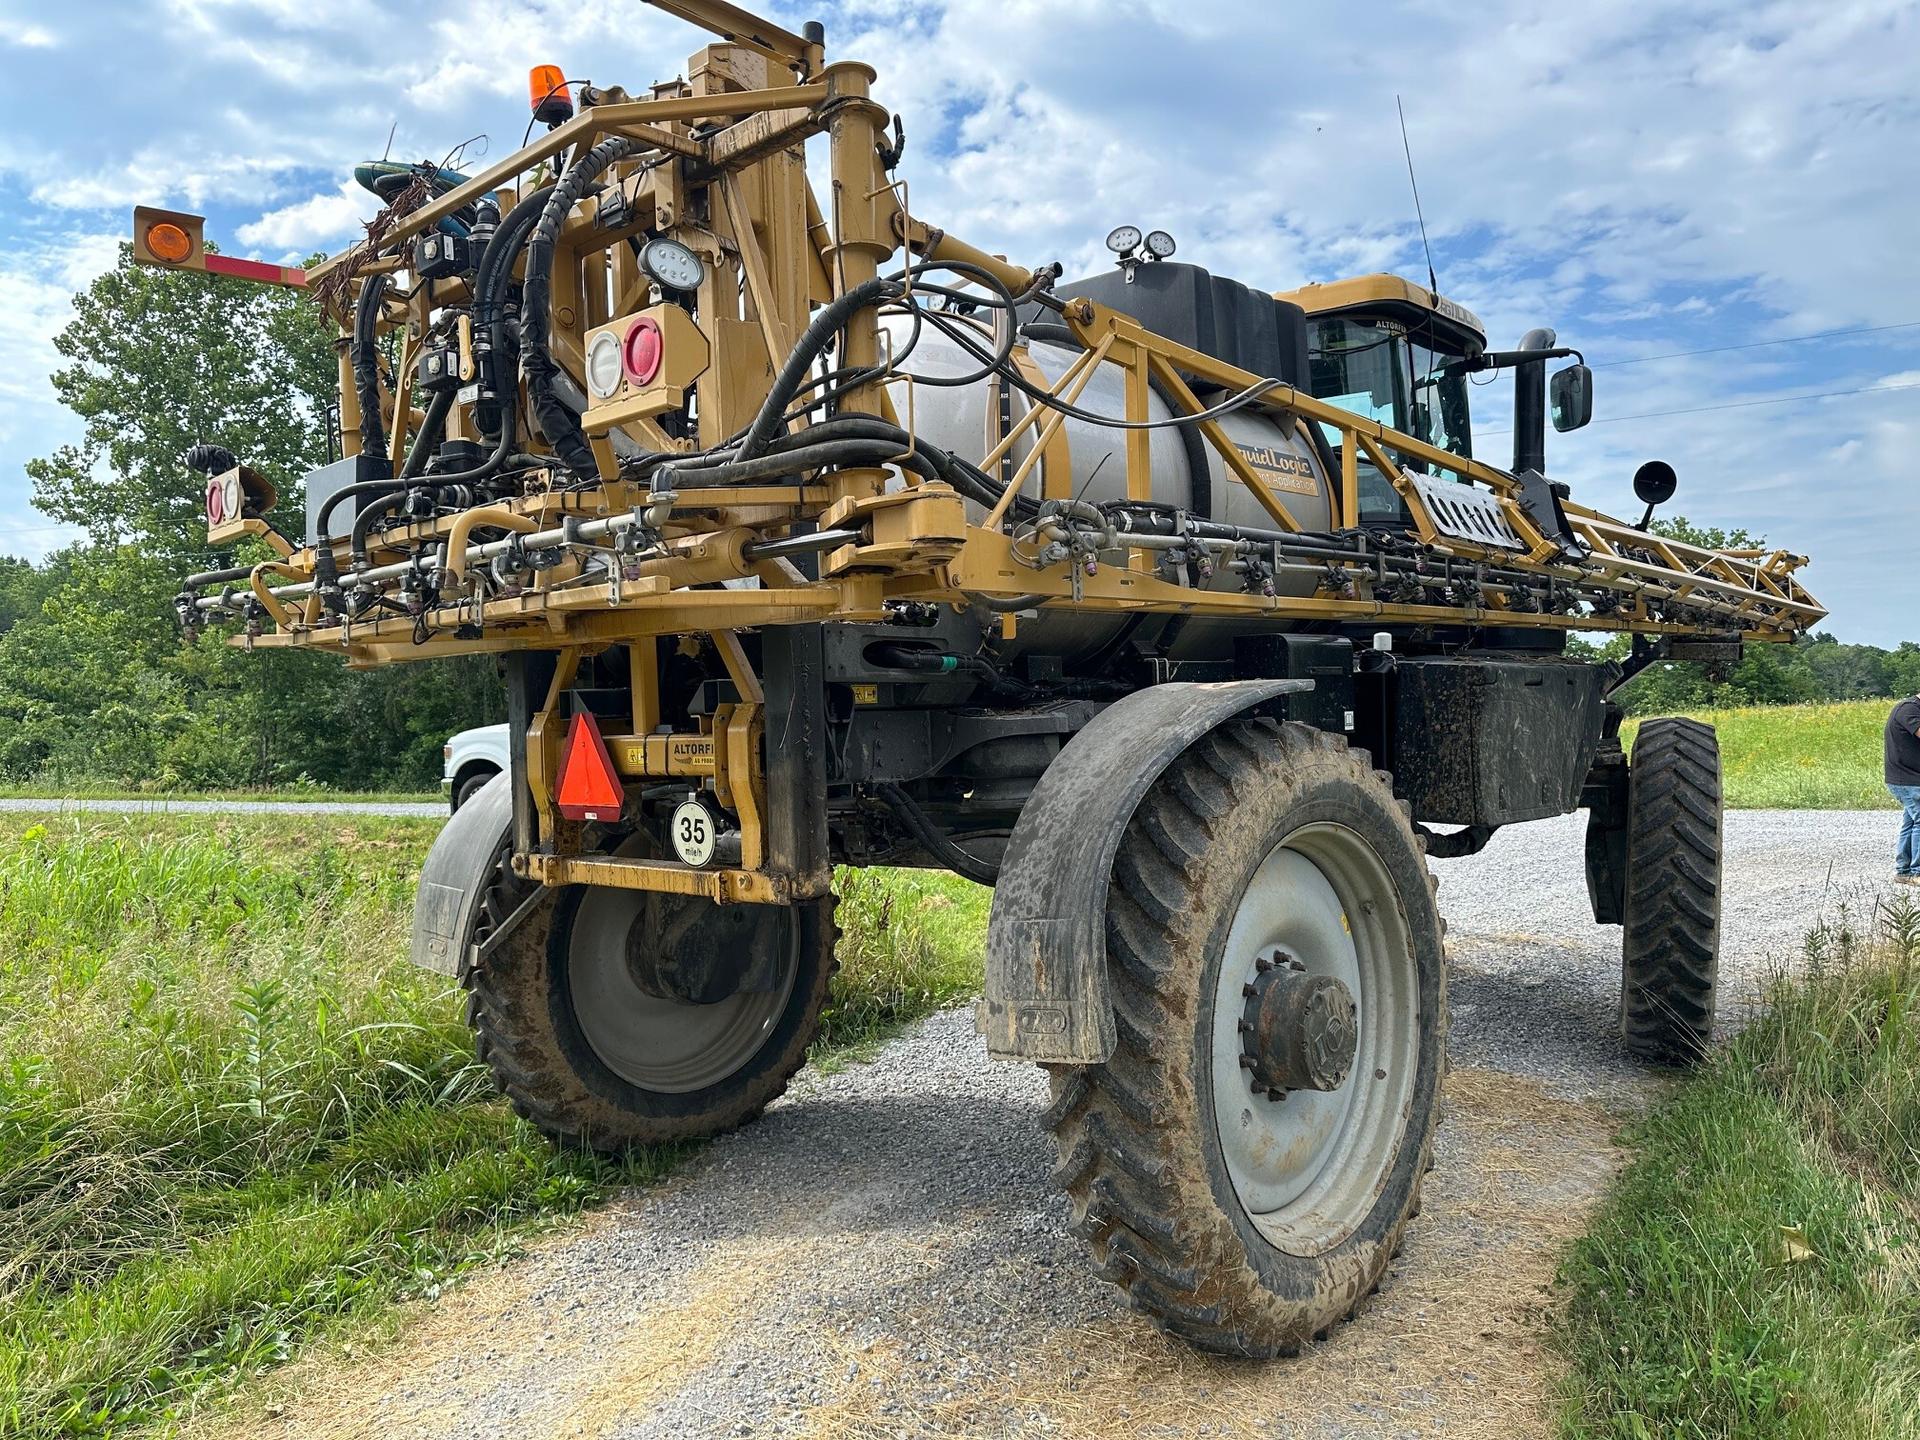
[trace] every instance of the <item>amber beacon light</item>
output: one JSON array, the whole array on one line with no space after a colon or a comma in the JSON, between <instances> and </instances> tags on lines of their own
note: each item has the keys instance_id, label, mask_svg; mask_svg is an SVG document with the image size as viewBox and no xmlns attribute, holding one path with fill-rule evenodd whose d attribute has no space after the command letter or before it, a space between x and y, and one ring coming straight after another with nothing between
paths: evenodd
<instances>
[{"instance_id":1,"label":"amber beacon light","mask_svg":"<svg viewBox=\"0 0 1920 1440\"><path fill-rule=\"evenodd\" d=\"M559 125L572 117L574 110L567 82L560 67L552 65L536 65L529 72L530 103L535 120L551 127Z\"/></svg>"}]
</instances>

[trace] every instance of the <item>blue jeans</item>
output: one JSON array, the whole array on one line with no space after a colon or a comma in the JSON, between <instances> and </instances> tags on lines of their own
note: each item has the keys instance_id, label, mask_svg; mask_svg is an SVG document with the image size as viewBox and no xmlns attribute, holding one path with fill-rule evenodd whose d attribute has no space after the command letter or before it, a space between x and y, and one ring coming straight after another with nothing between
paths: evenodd
<instances>
[{"instance_id":1,"label":"blue jeans","mask_svg":"<svg viewBox=\"0 0 1920 1440\"><path fill-rule=\"evenodd\" d=\"M1903 820L1897 844L1896 867L1898 873L1906 875L1920 875L1920 785L1891 785L1887 788L1903 808Z\"/></svg>"}]
</instances>

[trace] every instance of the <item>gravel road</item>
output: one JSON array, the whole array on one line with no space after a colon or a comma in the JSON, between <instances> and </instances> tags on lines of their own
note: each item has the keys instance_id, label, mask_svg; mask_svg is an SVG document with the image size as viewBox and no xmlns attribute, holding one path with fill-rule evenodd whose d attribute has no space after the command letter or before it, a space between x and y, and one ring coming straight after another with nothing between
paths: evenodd
<instances>
[{"instance_id":1,"label":"gravel road","mask_svg":"<svg viewBox=\"0 0 1920 1440\"><path fill-rule=\"evenodd\" d=\"M1092 1276L1046 1178L1051 1156L1036 1122L1045 1089L1035 1069L989 1064L965 1013L940 1014L889 1046L874 1063L803 1080L753 1128L713 1143L666 1184L632 1195L407 1317L395 1341L357 1355L336 1352L296 1363L273 1386L193 1428L224 1436L408 1437L1019 1436L1505 1437L1548 1433L1556 1374L1542 1335L1558 1251L1583 1223L1619 1160L1611 1135L1661 1084L1625 1061L1614 1038L1619 931L1591 925L1582 880L1578 819L1505 832L1481 856L1437 863L1450 930L1454 1073L1427 1205L1381 1294L1358 1319L1295 1361L1260 1366L1207 1359L1161 1338ZM1890 869L1891 815L1741 812L1730 816L1724 985L1747 996L1824 908L1868 905Z\"/></svg>"},{"instance_id":2,"label":"gravel road","mask_svg":"<svg viewBox=\"0 0 1920 1440\"><path fill-rule=\"evenodd\" d=\"M144 799L0 798L0 812L39 812L302 814L358 815L396 817L445 818L449 810L445 802L258 801L250 800L153 798Z\"/></svg>"}]
</instances>

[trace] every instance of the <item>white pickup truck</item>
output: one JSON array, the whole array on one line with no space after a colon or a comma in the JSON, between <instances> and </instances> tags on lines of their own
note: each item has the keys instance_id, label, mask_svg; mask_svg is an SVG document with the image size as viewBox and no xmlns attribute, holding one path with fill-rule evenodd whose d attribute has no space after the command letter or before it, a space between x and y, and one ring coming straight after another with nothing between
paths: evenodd
<instances>
[{"instance_id":1,"label":"white pickup truck","mask_svg":"<svg viewBox=\"0 0 1920 1440\"><path fill-rule=\"evenodd\" d=\"M451 810L456 811L483 786L508 767L508 725L501 723L461 731L450 738L443 747L443 771L442 786L449 799Z\"/></svg>"}]
</instances>

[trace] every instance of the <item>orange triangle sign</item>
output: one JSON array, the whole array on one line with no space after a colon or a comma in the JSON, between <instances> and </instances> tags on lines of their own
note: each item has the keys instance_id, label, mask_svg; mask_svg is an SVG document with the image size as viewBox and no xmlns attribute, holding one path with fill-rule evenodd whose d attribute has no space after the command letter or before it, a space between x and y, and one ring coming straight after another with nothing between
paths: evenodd
<instances>
[{"instance_id":1,"label":"orange triangle sign","mask_svg":"<svg viewBox=\"0 0 1920 1440\"><path fill-rule=\"evenodd\" d=\"M619 819L624 805L624 790L595 718L588 712L573 715L561 764L555 799L558 810L568 819L610 821Z\"/></svg>"}]
</instances>

